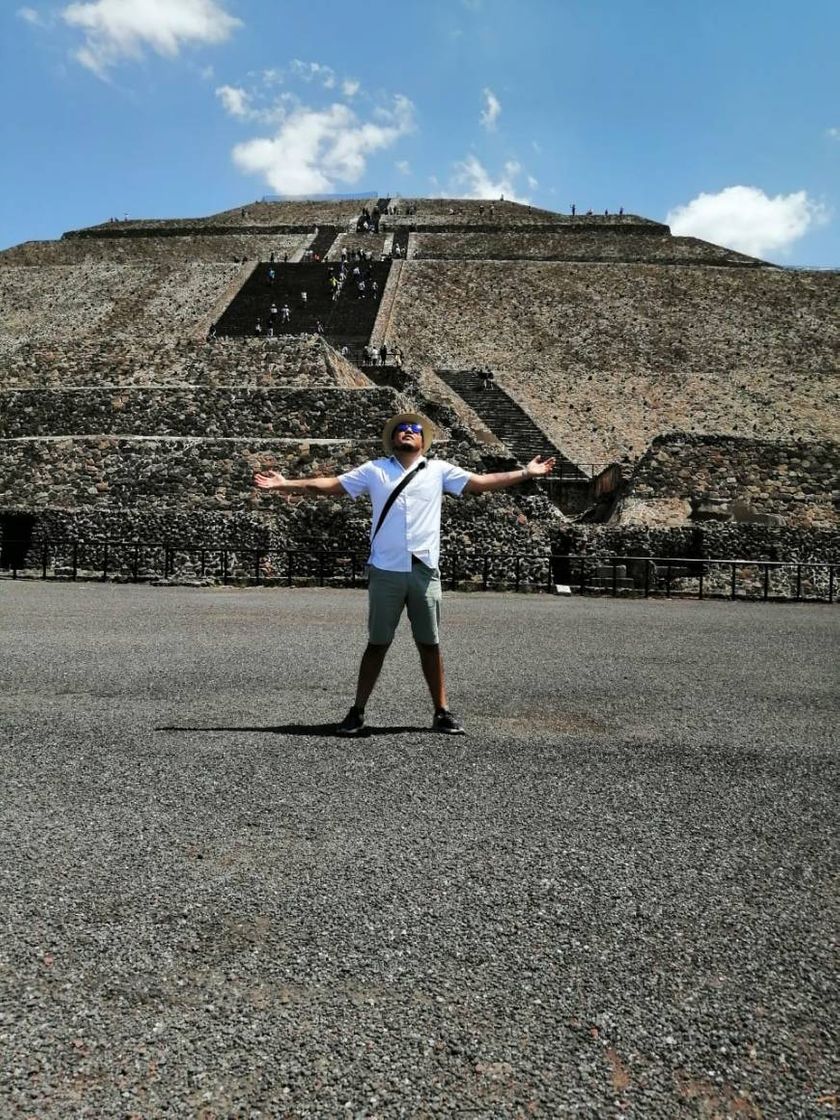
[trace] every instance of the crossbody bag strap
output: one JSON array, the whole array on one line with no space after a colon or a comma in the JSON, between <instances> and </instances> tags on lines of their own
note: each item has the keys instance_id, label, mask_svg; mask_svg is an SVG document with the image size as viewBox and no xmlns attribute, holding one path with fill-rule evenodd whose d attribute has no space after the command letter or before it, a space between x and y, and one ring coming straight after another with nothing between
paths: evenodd
<instances>
[{"instance_id":1,"label":"crossbody bag strap","mask_svg":"<svg viewBox=\"0 0 840 1120\"><path fill-rule=\"evenodd\" d=\"M425 468L428 463L424 460L413 470L404 476L396 486L391 491L380 514L376 527L371 537L371 544L379 531L387 515L396 499L402 491L419 471Z\"/></svg>"}]
</instances>

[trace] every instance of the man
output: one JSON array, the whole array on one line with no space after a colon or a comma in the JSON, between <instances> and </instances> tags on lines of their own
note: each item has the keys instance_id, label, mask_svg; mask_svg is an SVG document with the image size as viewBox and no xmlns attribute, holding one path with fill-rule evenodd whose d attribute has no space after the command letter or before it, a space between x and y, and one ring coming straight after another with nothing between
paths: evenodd
<instances>
[{"instance_id":1,"label":"man","mask_svg":"<svg viewBox=\"0 0 840 1120\"><path fill-rule=\"evenodd\" d=\"M358 735L365 727L365 706L379 675L403 609L407 610L422 669L434 706L433 730L450 734L464 734L464 728L448 707L439 636L441 584L438 566L440 546L440 519L443 494L484 493L510 487L550 473L555 461L537 456L525 467L514 471L477 475L444 461L424 457L434 439L434 427L426 417L415 413L404 413L391 417L384 426L382 439L385 455L335 477L287 479L277 470L255 474L254 484L261 489L318 496L349 495L354 500L365 493L370 496L373 509L370 556L368 561L369 641L361 660L354 704L336 731L341 735ZM400 494L389 504L389 496L403 483Z\"/></svg>"}]
</instances>

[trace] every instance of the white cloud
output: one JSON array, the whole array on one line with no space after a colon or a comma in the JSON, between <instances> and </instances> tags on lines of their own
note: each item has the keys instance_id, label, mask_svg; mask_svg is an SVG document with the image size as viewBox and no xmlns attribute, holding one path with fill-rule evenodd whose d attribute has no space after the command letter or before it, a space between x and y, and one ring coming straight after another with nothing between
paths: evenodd
<instances>
[{"instance_id":1,"label":"white cloud","mask_svg":"<svg viewBox=\"0 0 840 1120\"><path fill-rule=\"evenodd\" d=\"M232 116L243 118L248 117L251 112L249 94L240 87L233 87L225 85L216 89L215 93L222 103L227 113Z\"/></svg>"},{"instance_id":2,"label":"white cloud","mask_svg":"<svg viewBox=\"0 0 840 1120\"><path fill-rule=\"evenodd\" d=\"M666 219L674 235L698 237L755 256L762 256L772 251L785 252L812 227L826 221L828 216L824 207L810 199L805 191L770 197L758 188L738 185L726 188L715 195L703 193L683 206L679 206L669 212Z\"/></svg>"},{"instance_id":3,"label":"white cloud","mask_svg":"<svg viewBox=\"0 0 840 1120\"><path fill-rule=\"evenodd\" d=\"M31 24L37 26L43 26L44 22L39 12L29 7L21 7L16 13L18 17Z\"/></svg>"},{"instance_id":4,"label":"white cloud","mask_svg":"<svg viewBox=\"0 0 840 1120\"><path fill-rule=\"evenodd\" d=\"M527 179L528 186L531 190L535 190L538 188L539 184L538 180L534 177L528 174Z\"/></svg>"},{"instance_id":5,"label":"white cloud","mask_svg":"<svg viewBox=\"0 0 840 1120\"><path fill-rule=\"evenodd\" d=\"M457 187L462 188L464 197L479 199L498 199L504 195L504 200L527 203L530 199L519 196L513 180L521 171L520 165L515 161L509 161L504 165L503 174L495 180L473 153L463 161L456 163L454 181Z\"/></svg>"},{"instance_id":6,"label":"white cloud","mask_svg":"<svg viewBox=\"0 0 840 1120\"><path fill-rule=\"evenodd\" d=\"M480 125L488 131L493 131L502 109L501 103L495 95L488 87L483 90L483 95L485 99L485 106L480 116Z\"/></svg>"},{"instance_id":7,"label":"white cloud","mask_svg":"<svg viewBox=\"0 0 840 1120\"><path fill-rule=\"evenodd\" d=\"M353 79L345 79L342 83L342 91L345 97L351 98L359 92L360 86L360 82Z\"/></svg>"},{"instance_id":8,"label":"white cloud","mask_svg":"<svg viewBox=\"0 0 840 1120\"><path fill-rule=\"evenodd\" d=\"M826 135L831 139L836 140L840 140L840 127L831 127L826 130Z\"/></svg>"},{"instance_id":9,"label":"white cloud","mask_svg":"<svg viewBox=\"0 0 840 1120\"><path fill-rule=\"evenodd\" d=\"M338 102L320 110L300 104L284 115L274 136L255 138L236 145L233 150L234 163L243 172L262 175L272 190L282 194L310 194L331 191L338 182L352 184L358 182L364 172L369 154L390 146L414 127L414 105L406 98L398 94L389 109L378 111L379 121L361 121L349 106Z\"/></svg>"},{"instance_id":10,"label":"white cloud","mask_svg":"<svg viewBox=\"0 0 840 1120\"><path fill-rule=\"evenodd\" d=\"M328 66L315 62L304 62L295 58L290 65L291 72L307 82L318 81L325 89L333 89L336 84L336 76L334 71Z\"/></svg>"},{"instance_id":11,"label":"white cloud","mask_svg":"<svg viewBox=\"0 0 840 1120\"><path fill-rule=\"evenodd\" d=\"M400 160L395 163L395 167L401 174L406 176L411 174L411 168L409 162L406 160Z\"/></svg>"},{"instance_id":12,"label":"white cloud","mask_svg":"<svg viewBox=\"0 0 840 1120\"><path fill-rule=\"evenodd\" d=\"M61 11L62 19L71 26L80 28L85 34L85 44L75 52L76 59L101 77L122 58L141 58L146 47L163 56L176 57L184 44L214 44L224 41L241 22L228 14L213 0L94 0L90 2L71 3Z\"/></svg>"}]
</instances>

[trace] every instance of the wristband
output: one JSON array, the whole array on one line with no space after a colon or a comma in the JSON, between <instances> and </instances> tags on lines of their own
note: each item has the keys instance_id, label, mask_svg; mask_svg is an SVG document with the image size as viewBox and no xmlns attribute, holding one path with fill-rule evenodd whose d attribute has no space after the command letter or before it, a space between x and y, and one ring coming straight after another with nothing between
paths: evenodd
<instances>
[{"instance_id":1,"label":"wristband","mask_svg":"<svg viewBox=\"0 0 840 1120\"><path fill-rule=\"evenodd\" d=\"M523 481L529 480L530 476L528 472L527 467L522 467L522 475Z\"/></svg>"}]
</instances>

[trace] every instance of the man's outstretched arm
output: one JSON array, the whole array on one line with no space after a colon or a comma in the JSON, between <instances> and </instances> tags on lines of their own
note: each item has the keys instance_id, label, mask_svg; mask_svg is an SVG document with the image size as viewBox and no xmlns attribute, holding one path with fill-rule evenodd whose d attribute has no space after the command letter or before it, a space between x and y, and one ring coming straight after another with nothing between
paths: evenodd
<instances>
[{"instance_id":1,"label":"man's outstretched arm","mask_svg":"<svg viewBox=\"0 0 840 1120\"><path fill-rule=\"evenodd\" d=\"M480 474L471 474L469 480L464 488L464 492L476 494L499 490L520 484L529 480L547 476L553 468L555 461L553 457L544 460L541 456L537 456L524 467L508 472Z\"/></svg>"},{"instance_id":2,"label":"man's outstretched arm","mask_svg":"<svg viewBox=\"0 0 840 1120\"><path fill-rule=\"evenodd\" d=\"M293 494L305 494L313 497L343 494L347 493L337 477L315 477L303 479L288 479L278 471L255 473L253 482L256 487L265 490L277 490L287 497Z\"/></svg>"}]
</instances>

